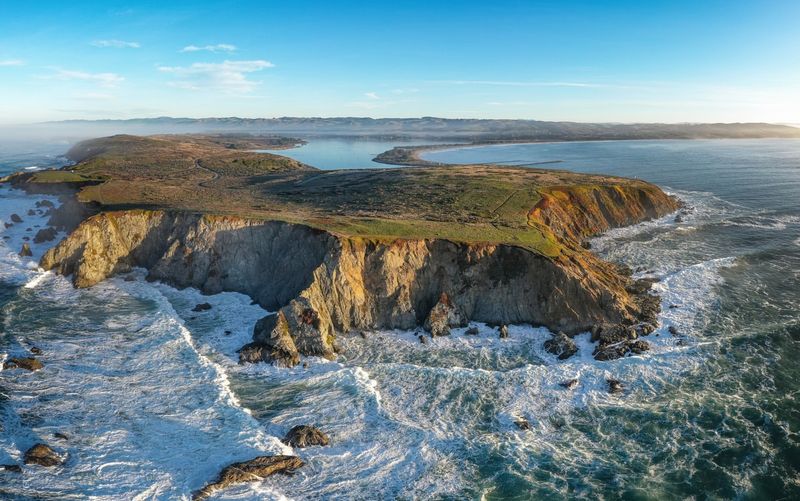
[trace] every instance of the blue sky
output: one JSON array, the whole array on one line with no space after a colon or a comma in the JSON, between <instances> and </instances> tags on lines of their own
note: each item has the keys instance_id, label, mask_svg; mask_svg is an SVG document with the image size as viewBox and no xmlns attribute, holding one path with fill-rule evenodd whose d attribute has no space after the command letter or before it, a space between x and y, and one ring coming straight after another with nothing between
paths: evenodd
<instances>
[{"instance_id":1,"label":"blue sky","mask_svg":"<svg viewBox=\"0 0 800 501\"><path fill-rule=\"evenodd\" d=\"M121 118L163 116L343 116L404 117L425 116L626 122L647 121L761 121L800 123L800 0L594 1L396 1L390 2L236 1L49 1L23 2L0 0L0 122L14 123L73 118Z\"/></svg>"}]
</instances>

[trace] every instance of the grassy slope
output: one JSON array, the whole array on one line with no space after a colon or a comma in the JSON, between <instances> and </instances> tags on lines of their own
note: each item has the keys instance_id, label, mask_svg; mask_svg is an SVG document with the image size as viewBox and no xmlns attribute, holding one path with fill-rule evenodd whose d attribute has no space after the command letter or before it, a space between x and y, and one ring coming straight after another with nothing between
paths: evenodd
<instances>
[{"instance_id":1,"label":"grassy slope","mask_svg":"<svg viewBox=\"0 0 800 501\"><path fill-rule=\"evenodd\" d=\"M597 186L652 186L639 181L605 176L593 176L557 171L484 165L331 171L320 171L282 156L252 153L238 148L229 141L201 136L115 136L88 141L78 145L67 154L79 163L63 171L36 173L37 180L105 179L105 183L84 187L79 195L80 200L98 202L109 208L129 208L176 209L301 223L337 233L369 239L424 238L443 238L455 241L516 244L550 257L569 252L547 227L530 220L529 214L545 193L553 191L585 191ZM252 139L242 143L249 149L255 147Z\"/></svg>"}]
</instances>

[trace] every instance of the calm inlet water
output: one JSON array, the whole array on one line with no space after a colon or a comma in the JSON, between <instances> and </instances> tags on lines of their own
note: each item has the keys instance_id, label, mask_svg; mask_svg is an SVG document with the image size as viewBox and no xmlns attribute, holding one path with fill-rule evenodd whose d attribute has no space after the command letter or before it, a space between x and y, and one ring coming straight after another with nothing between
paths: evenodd
<instances>
[{"instance_id":1,"label":"calm inlet water","mask_svg":"<svg viewBox=\"0 0 800 501\"><path fill-rule=\"evenodd\" d=\"M324 169L354 169L377 168L391 168L396 166L374 162L373 157L396 146L423 145L432 143L420 140L409 142L370 140L351 140L339 138L312 138L306 144L296 148L281 150L260 150L290 157L307 164Z\"/></svg>"},{"instance_id":2,"label":"calm inlet water","mask_svg":"<svg viewBox=\"0 0 800 501\"><path fill-rule=\"evenodd\" d=\"M34 205L43 198L0 188L0 219L7 222L15 212L25 221L3 230L0 242L1 358L23 354L33 345L43 349L44 370L32 373L15 370L0 371L0 464L20 462L22 452L41 439L69 457L61 468L25 467L22 474L0 471L0 499L182 499L214 476L226 464L265 452L298 453L308 464L295 475L224 490L213 499L529 499L556 498L617 499L712 498L767 499L800 497L800 364L800 140L567 143L477 148L427 153L427 159L449 162L499 162L525 164L561 160L549 167L641 177L657 183L684 199L689 213L677 224L672 217L612 232L595 240L593 247L608 259L627 263L641 275L657 276L664 307L659 330L648 338L654 349L645 355L611 362L593 362L588 336L579 335L580 354L561 363L541 349L547 330L512 325L510 339L501 341L493 329L480 325L480 336L452 335L421 346L411 332L378 332L341 339L342 354L336 362L308 358L309 368L277 369L263 364L238 367L234 350L249 340L253 322L266 313L239 293L210 296L144 281L141 271L129 282L117 277L89 290L74 291L64 278L38 271L36 261L49 244L33 245L33 259L16 256L24 238L47 223ZM332 446L291 451L277 441L293 424L313 423L331 434ZM5 172L31 165L6 148ZM610 376L624 381L625 392L609 396L605 381ZM529 431L518 430L512 422L521 415L533 425ZM566 390L558 384L574 377L581 381L575 390ZM208 312L191 312L193 305L207 301L214 306Z\"/></svg>"}]
</instances>

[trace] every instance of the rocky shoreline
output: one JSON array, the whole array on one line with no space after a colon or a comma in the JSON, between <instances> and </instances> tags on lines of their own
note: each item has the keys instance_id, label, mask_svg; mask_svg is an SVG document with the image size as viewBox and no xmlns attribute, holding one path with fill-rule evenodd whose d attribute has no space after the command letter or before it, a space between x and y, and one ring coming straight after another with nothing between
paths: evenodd
<instances>
[{"instance_id":1,"label":"rocky shoreline","mask_svg":"<svg viewBox=\"0 0 800 501\"><path fill-rule=\"evenodd\" d=\"M276 311L255 325L253 341L241 351L242 362L267 361L294 367L303 355L336 358L336 334L362 330L426 328L432 335L442 335L473 320L499 326L522 323L545 327L568 336L589 330L601 345L595 356L603 361L648 349L640 338L655 330L660 300L649 294L649 283L631 280L629 271L601 260L576 243L603 230L661 216L675 209L678 203L665 195L654 200L645 192L622 194L618 187L607 193L595 192L584 200L571 194L568 214L555 191L530 211L530 221L553 228L570 250L557 258L545 257L524 248L506 244L462 243L433 239L380 241L339 235L298 224L166 211L132 210L100 213L86 220L41 259L42 268L71 276L76 287L87 287L137 266L149 270L148 279L159 280L177 287L194 287L208 294L229 291L246 293L267 310Z\"/></svg>"}]
</instances>

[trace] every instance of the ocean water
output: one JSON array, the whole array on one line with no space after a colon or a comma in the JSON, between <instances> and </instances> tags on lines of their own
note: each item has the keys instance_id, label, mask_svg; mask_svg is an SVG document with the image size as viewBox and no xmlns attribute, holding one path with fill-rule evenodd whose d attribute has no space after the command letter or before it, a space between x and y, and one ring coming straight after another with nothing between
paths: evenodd
<instances>
[{"instance_id":1,"label":"ocean water","mask_svg":"<svg viewBox=\"0 0 800 501\"><path fill-rule=\"evenodd\" d=\"M787 499L800 497L800 405L797 401L800 348L800 142L767 140L580 143L495 147L427 153L440 161L532 163L562 159L549 167L637 176L656 182L685 201L688 213L677 224L672 216L612 232L593 240L593 248L606 258L630 265L641 276L656 276L663 305L660 328L648 340L654 348L645 355L609 362L594 362L588 334L578 336L579 354L562 362L543 351L546 329L512 325L509 340L498 339L496 330L481 324L479 336L466 336L463 329L422 346L412 332L387 331L340 337L341 355L335 362L306 358L307 366L281 370L265 364L237 366L235 350L249 340L253 323L266 312L235 292L210 296L145 281L141 270L86 290L73 290L66 279L37 269L36 262L49 244L33 245L33 259L16 256L24 240L47 222L34 203L45 198L0 188L0 221L17 212L25 221L0 232L0 360L41 347L44 370L32 373L16 370L0 371L0 464L21 462L21 454L36 441L45 441L68 458L63 468L25 467L22 474L0 471L0 499L186 499L227 464L265 453L298 453L308 464L294 475L231 488L212 497L219 500L270 499ZM278 441L295 424L314 424L331 435L331 446L292 450ZM1 150L0 166L7 172L33 165L25 159L45 155ZM606 378L623 380L625 392L611 396L606 390ZM558 385L572 377L580 380L574 391ZM191 312L200 301L213 304L209 312ZM513 422L523 416L532 429L519 431Z\"/></svg>"}]
</instances>

